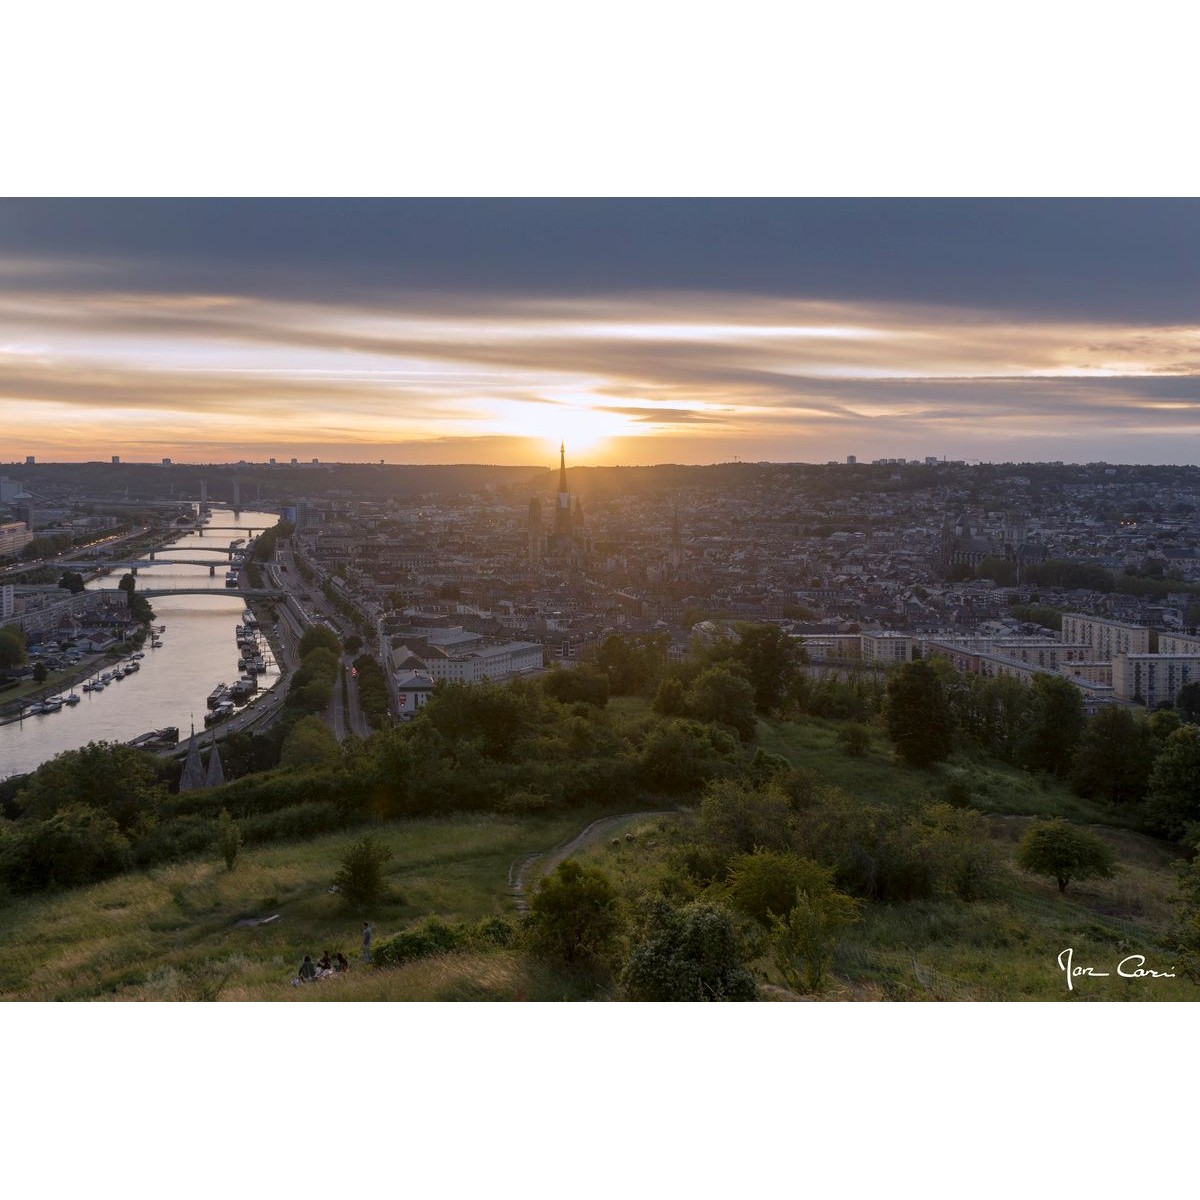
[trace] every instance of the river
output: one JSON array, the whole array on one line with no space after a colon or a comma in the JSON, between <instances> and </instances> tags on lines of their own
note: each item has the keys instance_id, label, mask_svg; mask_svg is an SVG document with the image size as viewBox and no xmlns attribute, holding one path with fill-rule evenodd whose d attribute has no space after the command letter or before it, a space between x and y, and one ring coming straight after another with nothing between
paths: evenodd
<instances>
[{"instance_id":1,"label":"river","mask_svg":"<svg viewBox=\"0 0 1200 1200\"><path fill-rule=\"evenodd\" d=\"M0 778L29 771L60 752L80 747L93 740L127 741L149 730L174 725L186 740L192 721L202 731L207 697L217 683L232 683L238 676L235 631L246 605L240 594L224 588L226 563L213 556L217 573L211 578L207 566L164 563L138 569L138 587L204 587L214 594L153 597L154 627L165 625L161 648L153 649L147 639L140 670L98 692L82 693L79 705L0 726ZM211 526L247 525L260 532L279 521L276 514L242 510L236 518L230 510L213 509ZM225 531L184 536L168 545L181 553L201 547L228 547L230 540L249 537L245 532ZM117 570L90 583L88 587L116 587L123 572ZM259 676L260 693L278 678L278 668L271 657L266 675Z\"/></svg>"}]
</instances>

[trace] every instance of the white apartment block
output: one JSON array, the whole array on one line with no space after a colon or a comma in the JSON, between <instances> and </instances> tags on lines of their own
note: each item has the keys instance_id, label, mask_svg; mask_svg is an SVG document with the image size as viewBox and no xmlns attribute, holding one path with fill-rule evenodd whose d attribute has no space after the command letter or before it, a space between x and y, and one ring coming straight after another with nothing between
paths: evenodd
<instances>
[{"instance_id":1,"label":"white apartment block","mask_svg":"<svg viewBox=\"0 0 1200 1200\"><path fill-rule=\"evenodd\" d=\"M427 661L429 672L434 680L442 679L453 682L476 683L486 679L496 681L542 668L544 664L543 646L539 643L512 642L499 645L483 647L468 652L438 657L431 654Z\"/></svg>"},{"instance_id":2,"label":"white apartment block","mask_svg":"<svg viewBox=\"0 0 1200 1200\"><path fill-rule=\"evenodd\" d=\"M861 634L861 655L864 663L871 665L888 665L912 661L913 651L913 638L906 634L885 631Z\"/></svg>"},{"instance_id":3,"label":"white apartment block","mask_svg":"<svg viewBox=\"0 0 1200 1200\"><path fill-rule=\"evenodd\" d=\"M1160 632L1159 636L1158 653L1168 655L1200 655L1200 636L1193 636Z\"/></svg>"},{"instance_id":4,"label":"white apartment block","mask_svg":"<svg viewBox=\"0 0 1200 1200\"><path fill-rule=\"evenodd\" d=\"M1146 627L1080 614L1064 614L1062 620L1062 642L1067 643L1088 643L1091 648L1090 658L1097 659L1115 658L1119 654L1140 655L1149 653L1149 642L1150 630Z\"/></svg>"},{"instance_id":5,"label":"white apartment block","mask_svg":"<svg viewBox=\"0 0 1200 1200\"><path fill-rule=\"evenodd\" d=\"M1118 654L1113 661L1113 685L1115 697L1125 701L1142 700L1149 709L1165 700L1174 701L1182 685L1200 679L1200 654L1135 654Z\"/></svg>"},{"instance_id":6,"label":"white apartment block","mask_svg":"<svg viewBox=\"0 0 1200 1200\"><path fill-rule=\"evenodd\" d=\"M13 616L14 610L14 590L12 584L0 585L0 622L6 621Z\"/></svg>"}]
</instances>

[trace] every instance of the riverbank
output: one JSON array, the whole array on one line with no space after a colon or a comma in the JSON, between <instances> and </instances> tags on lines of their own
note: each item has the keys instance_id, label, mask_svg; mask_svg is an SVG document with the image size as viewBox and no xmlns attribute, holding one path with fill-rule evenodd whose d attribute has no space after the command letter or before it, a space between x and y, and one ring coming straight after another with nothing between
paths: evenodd
<instances>
[{"instance_id":1,"label":"riverbank","mask_svg":"<svg viewBox=\"0 0 1200 1200\"><path fill-rule=\"evenodd\" d=\"M145 644L145 638L151 627L148 623L144 628L141 638L132 638L115 647L86 656L77 664L61 671L50 674L40 683L30 682L8 692L0 693L0 726L22 720L22 714L29 705L51 696L71 691L102 671L126 658Z\"/></svg>"}]
</instances>

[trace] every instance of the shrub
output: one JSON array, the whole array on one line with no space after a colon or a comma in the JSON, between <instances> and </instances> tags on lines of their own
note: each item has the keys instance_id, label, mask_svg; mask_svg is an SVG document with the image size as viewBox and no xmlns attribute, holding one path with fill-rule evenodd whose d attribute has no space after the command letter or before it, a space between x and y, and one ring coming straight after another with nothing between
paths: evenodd
<instances>
[{"instance_id":1,"label":"shrub","mask_svg":"<svg viewBox=\"0 0 1200 1200\"><path fill-rule=\"evenodd\" d=\"M334 884L348 905L353 909L361 910L379 901L387 891L383 870L384 866L392 857L392 851L372 834L367 834L352 845L343 858L339 870L334 879Z\"/></svg>"},{"instance_id":2,"label":"shrub","mask_svg":"<svg viewBox=\"0 0 1200 1200\"><path fill-rule=\"evenodd\" d=\"M236 863L240 851L242 840L241 831L226 809L222 809L217 824L217 844L226 866L226 871L232 871Z\"/></svg>"},{"instance_id":3,"label":"shrub","mask_svg":"<svg viewBox=\"0 0 1200 1200\"><path fill-rule=\"evenodd\" d=\"M640 937L633 949L621 979L625 993L630 1000L655 1001L744 1001L757 999L757 990L752 976L742 963L743 949L727 910L707 902L694 902L678 909L662 899L650 901Z\"/></svg>"},{"instance_id":4,"label":"shrub","mask_svg":"<svg viewBox=\"0 0 1200 1200\"><path fill-rule=\"evenodd\" d=\"M837 738L837 745L850 757L863 757L869 749L871 740L869 731L862 724L852 723L843 727L839 732Z\"/></svg>"},{"instance_id":5,"label":"shrub","mask_svg":"<svg viewBox=\"0 0 1200 1200\"><path fill-rule=\"evenodd\" d=\"M584 866L569 858L542 881L530 901L527 929L531 946L571 964L584 960L603 960L613 948L622 925L616 891L606 875L597 868Z\"/></svg>"},{"instance_id":6,"label":"shrub","mask_svg":"<svg viewBox=\"0 0 1200 1200\"><path fill-rule=\"evenodd\" d=\"M469 928L462 923L448 923L436 917L432 917L377 943L372 950L372 960L377 967L397 966L424 958L457 950L467 945L469 938Z\"/></svg>"}]
</instances>

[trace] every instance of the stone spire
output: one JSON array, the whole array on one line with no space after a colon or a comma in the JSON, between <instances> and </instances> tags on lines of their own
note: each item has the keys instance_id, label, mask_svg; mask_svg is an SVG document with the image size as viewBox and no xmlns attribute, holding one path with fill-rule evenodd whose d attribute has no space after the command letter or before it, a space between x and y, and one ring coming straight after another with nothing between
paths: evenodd
<instances>
[{"instance_id":1,"label":"stone spire","mask_svg":"<svg viewBox=\"0 0 1200 1200\"><path fill-rule=\"evenodd\" d=\"M565 441L560 444L560 459L559 494L566 494L569 490L567 480L565 461Z\"/></svg>"},{"instance_id":2,"label":"stone spire","mask_svg":"<svg viewBox=\"0 0 1200 1200\"><path fill-rule=\"evenodd\" d=\"M224 772L215 737L214 737L207 767L204 787L209 788L222 785L225 781Z\"/></svg>"},{"instance_id":3,"label":"stone spire","mask_svg":"<svg viewBox=\"0 0 1200 1200\"><path fill-rule=\"evenodd\" d=\"M205 775L193 722L184 768L180 780L179 789L181 793L205 787Z\"/></svg>"}]
</instances>

